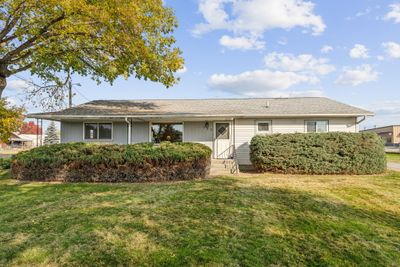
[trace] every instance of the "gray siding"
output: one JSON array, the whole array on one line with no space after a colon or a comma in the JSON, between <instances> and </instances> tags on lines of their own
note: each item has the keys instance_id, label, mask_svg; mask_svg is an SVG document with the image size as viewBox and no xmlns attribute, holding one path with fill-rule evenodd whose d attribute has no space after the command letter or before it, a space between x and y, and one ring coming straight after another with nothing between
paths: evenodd
<instances>
[{"instance_id":1,"label":"gray siding","mask_svg":"<svg viewBox=\"0 0 400 267\"><path fill-rule=\"evenodd\" d=\"M208 130L205 126L205 122L185 122L184 125L184 141L187 142L192 142L201 143L211 148L212 150L213 146L213 123L209 123L209 127Z\"/></svg>"},{"instance_id":2,"label":"gray siding","mask_svg":"<svg viewBox=\"0 0 400 267\"><path fill-rule=\"evenodd\" d=\"M149 123L147 122L133 122L132 125L132 141L133 145L135 143L149 142Z\"/></svg>"},{"instance_id":3,"label":"gray siding","mask_svg":"<svg viewBox=\"0 0 400 267\"><path fill-rule=\"evenodd\" d=\"M237 153L239 164L244 165L250 165L250 150L249 146L252 138L256 133L256 121L270 120L272 123L272 133L297 133L295 132L304 133L305 131L305 120L312 120L314 119L294 119L290 118L276 119L270 119L266 118L264 119L237 119L235 129L235 146ZM350 117L348 118L319 118L314 120L328 120L329 122L329 132L358 132L358 127L355 117Z\"/></svg>"},{"instance_id":4,"label":"gray siding","mask_svg":"<svg viewBox=\"0 0 400 267\"><path fill-rule=\"evenodd\" d=\"M113 122L113 142L111 143L118 144L127 144L128 140L128 127L126 122Z\"/></svg>"},{"instance_id":5,"label":"gray siding","mask_svg":"<svg viewBox=\"0 0 400 267\"><path fill-rule=\"evenodd\" d=\"M83 126L82 122L70 122L62 121L60 124L61 143L76 142L82 142L83 140Z\"/></svg>"}]
</instances>

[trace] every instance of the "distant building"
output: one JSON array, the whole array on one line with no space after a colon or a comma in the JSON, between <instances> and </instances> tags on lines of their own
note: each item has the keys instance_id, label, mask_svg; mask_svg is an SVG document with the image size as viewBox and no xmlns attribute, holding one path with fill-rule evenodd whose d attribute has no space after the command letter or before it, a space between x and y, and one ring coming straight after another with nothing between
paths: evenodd
<instances>
[{"instance_id":1,"label":"distant building","mask_svg":"<svg viewBox=\"0 0 400 267\"><path fill-rule=\"evenodd\" d=\"M400 125L392 125L388 126L363 130L363 132L374 132L378 134L384 141L386 146L387 145L400 145Z\"/></svg>"},{"instance_id":2,"label":"distant building","mask_svg":"<svg viewBox=\"0 0 400 267\"><path fill-rule=\"evenodd\" d=\"M8 145L12 148L29 148L33 147L33 141L32 139L26 138L16 133L12 133L10 139L9 137L9 141Z\"/></svg>"}]
</instances>

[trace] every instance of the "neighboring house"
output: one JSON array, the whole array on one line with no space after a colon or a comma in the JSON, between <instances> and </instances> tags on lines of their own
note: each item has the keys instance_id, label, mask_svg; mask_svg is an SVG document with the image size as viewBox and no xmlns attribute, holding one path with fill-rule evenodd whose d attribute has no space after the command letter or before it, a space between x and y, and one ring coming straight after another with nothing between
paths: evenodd
<instances>
[{"instance_id":1,"label":"neighboring house","mask_svg":"<svg viewBox=\"0 0 400 267\"><path fill-rule=\"evenodd\" d=\"M373 132L377 133L384 141L386 143L384 144L389 146L394 145L400 145L400 125L392 125L388 126L363 130L363 132Z\"/></svg>"},{"instance_id":2,"label":"neighboring house","mask_svg":"<svg viewBox=\"0 0 400 267\"><path fill-rule=\"evenodd\" d=\"M43 145L43 141L41 141L43 137L42 135L30 134L22 134L15 132L16 133L12 133L7 143L1 143L0 141L0 148L4 149L13 148L23 148L25 149Z\"/></svg>"},{"instance_id":3,"label":"neighboring house","mask_svg":"<svg viewBox=\"0 0 400 267\"><path fill-rule=\"evenodd\" d=\"M42 133L36 134L22 134L18 133L18 137L19 136L24 139L30 140L31 142L31 146L29 147L33 147L42 146L43 144L44 135L40 134Z\"/></svg>"},{"instance_id":4,"label":"neighboring house","mask_svg":"<svg viewBox=\"0 0 400 267\"><path fill-rule=\"evenodd\" d=\"M31 118L61 121L61 142L91 142L125 144L144 142L179 141L203 143L213 149L213 158L230 158L235 154L240 165L250 165L249 146L252 137L258 134L322 132L358 132L358 124L373 113L362 109L331 100L327 98L311 97L289 98L262 99L258 98L240 99L204 99L182 100L134 100L130 101L104 100L93 101L57 112L30 114Z\"/></svg>"},{"instance_id":5,"label":"neighboring house","mask_svg":"<svg viewBox=\"0 0 400 267\"><path fill-rule=\"evenodd\" d=\"M33 146L33 144L32 140L20 135L17 133L12 133L10 138L8 139L9 141L8 146L12 148L29 148Z\"/></svg>"}]
</instances>

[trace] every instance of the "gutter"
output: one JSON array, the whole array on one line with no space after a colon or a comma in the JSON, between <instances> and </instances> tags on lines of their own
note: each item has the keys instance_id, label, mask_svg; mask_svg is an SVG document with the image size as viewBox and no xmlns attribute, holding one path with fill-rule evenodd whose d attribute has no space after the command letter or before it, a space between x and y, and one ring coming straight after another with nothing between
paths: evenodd
<instances>
[{"instance_id":1,"label":"gutter","mask_svg":"<svg viewBox=\"0 0 400 267\"><path fill-rule=\"evenodd\" d=\"M35 114L28 114L26 118L36 118L52 120L85 119L93 119L97 118L102 119L108 118L113 119L125 119L129 118L138 120L160 118L219 118L223 117L236 118L291 118L306 117L310 118L317 117L345 117L374 116L374 113L368 113L366 114L221 114L217 115L191 114L178 114L164 115L160 114L148 115L129 115L131 116L123 115L57 115Z\"/></svg>"}]
</instances>

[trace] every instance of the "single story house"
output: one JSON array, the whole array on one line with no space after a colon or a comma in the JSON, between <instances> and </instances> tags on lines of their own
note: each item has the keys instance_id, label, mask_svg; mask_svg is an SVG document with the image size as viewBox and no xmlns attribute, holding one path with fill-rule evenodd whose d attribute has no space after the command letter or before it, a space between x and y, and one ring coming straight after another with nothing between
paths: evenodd
<instances>
[{"instance_id":1,"label":"single story house","mask_svg":"<svg viewBox=\"0 0 400 267\"><path fill-rule=\"evenodd\" d=\"M32 118L61 121L61 142L90 142L124 144L167 141L176 142L197 142L209 146L213 151L213 159L230 158L234 157L240 166L251 165L249 154L249 145L253 136L260 134L285 133L330 132L359 132L358 124L373 113L365 110L322 97L300 97L296 98L258 98L236 99L190 99L160 100L97 100L56 112L31 114L27 117Z\"/></svg>"},{"instance_id":2,"label":"single story house","mask_svg":"<svg viewBox=\"0 0 400 267\"><path fill-rule=\"evenodd\" d=\"M374 128L363 130L363 132L374 132L378 134L383 140L387 146L394 146L392 145L399 146L400 144L400 125L389 125L391 126L386 126L382 127Z\"/></svg>"}]
</instances>

